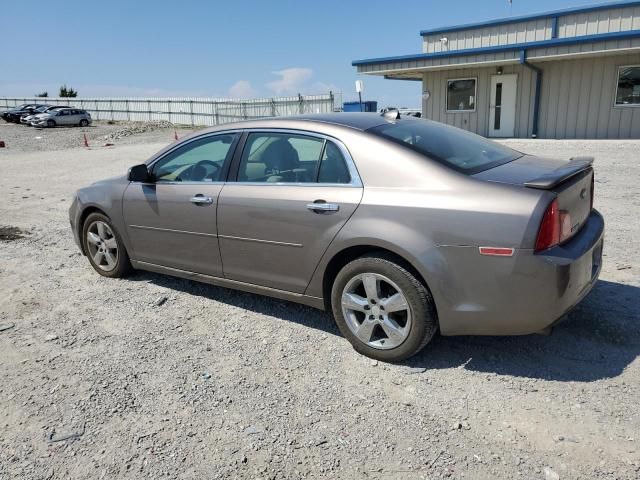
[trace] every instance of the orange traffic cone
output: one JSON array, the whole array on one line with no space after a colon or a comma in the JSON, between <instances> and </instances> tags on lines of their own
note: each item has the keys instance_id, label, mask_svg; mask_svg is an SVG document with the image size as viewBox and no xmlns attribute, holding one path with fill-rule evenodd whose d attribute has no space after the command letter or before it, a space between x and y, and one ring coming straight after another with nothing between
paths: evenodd
<instances>
[{"instance_id":1,"label":"orange traffic cone","mask_svg":"<svg viewBox=\"0 0 640 480\"><path fill-rule=\"evenodd\" d=\"M174 131L174 140L177 141L178 139L177 131L175 129Z\"/></svg>"},{"instance_id":2,"label":"orange traffic cone","mask_svg":"<svg viewBox=\"0 0 640 480\"><path fill-rule=\"evenodd\" d=\"M89 148L88 140L86 134L87 133L83 133L84 141L84 147Z\"/></svg>"}]
</instances>

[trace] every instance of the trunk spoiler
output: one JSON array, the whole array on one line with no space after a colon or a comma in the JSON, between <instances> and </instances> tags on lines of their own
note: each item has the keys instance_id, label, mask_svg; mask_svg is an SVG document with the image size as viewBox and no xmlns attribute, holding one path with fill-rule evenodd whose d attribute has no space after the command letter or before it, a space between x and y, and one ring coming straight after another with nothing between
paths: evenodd
<instances>
[{"instance_id":1,"label":"trunk spoiler","mask_svg":"<svg viewBox=\"0 0 640 480\"><path fill-rule=\"evenodd\" d=\"M546 190L551 189L556 186L574 176L590 168L595 158L582 156L583 157L572 157L568 163L561 167L532 180L525 182L524 185L531 188L542 189Z\"/></svg>"}]
</instances>

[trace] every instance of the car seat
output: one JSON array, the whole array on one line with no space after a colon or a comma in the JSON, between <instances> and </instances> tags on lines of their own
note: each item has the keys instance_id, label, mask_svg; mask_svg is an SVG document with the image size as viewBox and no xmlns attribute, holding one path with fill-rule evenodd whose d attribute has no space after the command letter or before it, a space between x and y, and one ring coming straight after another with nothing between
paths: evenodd
<instances>
[{"instance_id":1,"label":"car seat","mask_svg":"<svg viewBox=\"0 0 640 480\"><path fill-rule=\"evenodd\" d=\"M300 166L299 157L297 152L293 147L285 138L281 138L269 145L265 150L261 157L262 163L266 165L265 175L268 175L266 182L295 182L300 180L297 176L298 172L294 171Z\"/></svg>"}]
</instances>

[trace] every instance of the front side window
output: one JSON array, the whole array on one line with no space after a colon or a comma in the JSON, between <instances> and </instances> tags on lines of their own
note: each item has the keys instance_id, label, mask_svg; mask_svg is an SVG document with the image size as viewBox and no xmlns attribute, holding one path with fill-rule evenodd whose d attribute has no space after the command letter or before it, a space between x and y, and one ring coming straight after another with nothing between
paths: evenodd
<instances>
[{"instance_id":1,"label":"front side window","mask_svg":"<svg viewBox=\"0 0 640 480\"><path fill-rule=\"evenodd\" d=\"M206 182L223 181L222 175L224 165L230 155L237 134L224 134L207 137L190 142L186 145L170 153L154 164L152 171L153 178L157 182L176 182L187 181Z\"/></svg>"},{"instance_id":2,"label":"front side window","mask_svg":"<svg viewBox=\"0 0 640 480\"><path fill-rule=\"evenodd\" d=\"M447 91L446 108L447 112L462 112L475 111L476 87L476 78L466 78L464 79L453 79L447 80Z\"/></svg>"},{"instance_id":3,"label":"front side window","mask_svg":"<svg viewBox=\"0 0 640 480\"><path fill-rule=\"evenodd\" d=\"M397 122L378 126L367 131L409 148L456 170L469 175L480 172L511 161L522 156L521 153L470 132L440 123L427 120L403 120Z\"/></svg>"},{"instance_id":4,"label":"front side window","mask_svg":"<svg viewBox=\"0 0 640 480\"><path fill-rule=\"evenodd\" d=\"M640 105L640 66L621 66L618 70L617 86L616 90L615 105L618 106L627 106Z\"/></svg>"}]
</instances>

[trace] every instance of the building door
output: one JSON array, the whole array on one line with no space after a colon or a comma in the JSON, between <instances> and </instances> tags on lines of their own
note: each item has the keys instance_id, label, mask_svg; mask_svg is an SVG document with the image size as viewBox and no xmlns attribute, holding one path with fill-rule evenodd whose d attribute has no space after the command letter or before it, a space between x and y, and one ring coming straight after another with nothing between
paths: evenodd
<instances>
[{"instance_id":1,"label":"building door","mask_svg":"<svg viewBox=\"0 0 640 480\"><path fill-rule=\"evenodd\" d=\"M495 75L491 77L489 137L513 137L514 135L516 108L516 100L517 78L517 74L509 74L505 75Z\"/></svg>"}]
</instances>

